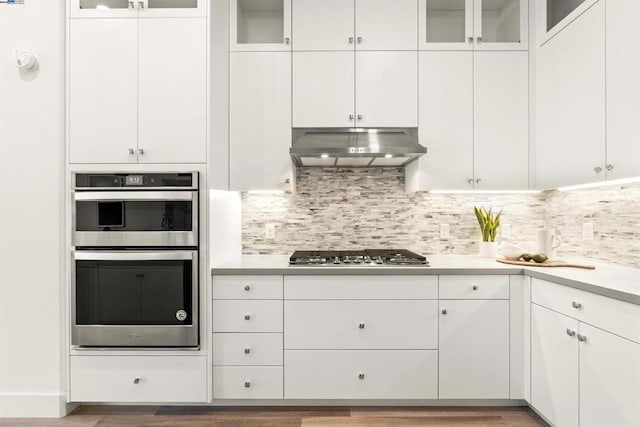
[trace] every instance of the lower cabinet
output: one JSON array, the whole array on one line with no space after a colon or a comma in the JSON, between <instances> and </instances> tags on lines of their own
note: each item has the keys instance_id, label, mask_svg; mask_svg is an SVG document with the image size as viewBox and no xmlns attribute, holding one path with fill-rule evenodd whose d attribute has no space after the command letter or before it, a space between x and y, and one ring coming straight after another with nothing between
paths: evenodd
<instances>
[{"instance_id":1,"label":"lower cabinet","mask_svg":"<svg viewBox=\"0 0 640 427\"><path fill-rule=\"evenodd\" d=\"M439 345L440 358L439 369L439 398L444 399L508 399L510 395L509 324L510 317L508 300L440 300L441 310L439 326L440 330Z\"/></svg>"},{"instance_id":2,"label":"lower cabinet","mask_svg":"<svg viewBox=\"0 0 640 427\"><path fill-rule=\"evenodd\" d=\"M240 367L226 366L224 367L214 367L213 372L213 395L214 399L283 399L283 368L280 366L260 366Z\"/></svg>"},{"instance_id":3,"label":"lower cabinet","mask_svg":"<svg viewBox=\"0 0 640 427\"><path fill-rule=\"evenodd\" d=\"M285 399L436 399L438 378L438 352L434 350L285 350Z\"/></svg>"},{"instance_id":4,"label":"lower cabinet","mask_svg":"<svg viewBox=\"0 0 640 427\"><path fill-rule=\"evenodd\" d=\"M207 369L206 356L70 356L70 400L74 402L135 402L156 403L205 402L207 398Z\"/></svg>"}]
</instances>

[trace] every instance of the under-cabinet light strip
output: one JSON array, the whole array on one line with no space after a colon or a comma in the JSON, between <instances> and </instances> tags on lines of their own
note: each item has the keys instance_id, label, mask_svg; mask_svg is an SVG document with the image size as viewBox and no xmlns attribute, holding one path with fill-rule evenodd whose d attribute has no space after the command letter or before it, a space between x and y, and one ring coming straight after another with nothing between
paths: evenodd
<instances>
[{"instance_id":1,"label":"under-cabinet light strip","mask_svg":"<svg viewBox=\"0 0 640 427\"><path fill-rule=\"evenodd\" d=\"M429 193L434 194L538 194L542 192L538 190L429 190Z\"/></svg>"},{"instance_id":2,"label":"under-cabinet light strip","mask_svg":"<svg viewBox=\"0 0 640 427\"><path fill-rule=\"evenodd\" d=\"M576 185L560 187L557 189L560 191L571 191L578 190L595 188L628 184L640 182L640 177L633 177L631 178L602 181L585 184Z\"/></svg>"}]
</instances>

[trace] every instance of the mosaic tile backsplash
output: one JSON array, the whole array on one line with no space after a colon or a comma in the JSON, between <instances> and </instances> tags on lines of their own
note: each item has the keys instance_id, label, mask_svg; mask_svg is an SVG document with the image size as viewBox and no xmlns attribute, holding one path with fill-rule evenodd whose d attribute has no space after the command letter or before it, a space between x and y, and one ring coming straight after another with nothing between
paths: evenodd
<instances>
[{"instance_id":1,"label":"mosaic tile backsplash","mask_svg":"<svg viewBox=\"0 0 640 427\"><path fill-rule=\"evenodd\" d=\"M640 185L564 193L520 194L500 195L405 193L404 171L398 168L344 169L302 168L298 170L296 193L290 194L242 194L242 241L244 254L289 254L294 250L317 249L345 249L383 247L405 248L424 254L474 254L478 252L479 229L473 213L473 206L483 206L503 211L502 223L510 227L510 236L499 235L498 240L508 240L534 252L537 229L547 226L559 230L564 241L558 252L559 257L586 257L628 266L640 267ZM593 223L595 228L594 241L582 240L582 223ZM275 239L265 238L265 224L275 224ZM449 224L449 238L440 238L440 224Z\"/></svg>"}]
</instances>

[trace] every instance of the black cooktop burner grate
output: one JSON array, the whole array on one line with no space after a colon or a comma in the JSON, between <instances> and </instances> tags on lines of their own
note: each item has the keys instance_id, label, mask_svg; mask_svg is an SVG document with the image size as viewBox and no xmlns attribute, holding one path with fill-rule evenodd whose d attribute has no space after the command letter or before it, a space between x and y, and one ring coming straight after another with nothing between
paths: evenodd
<instances>
[{"instance_id":1,"label":"black cooktop burner grate","mask_svg":"<svg viewBox=\"0 0 640 427\"><path fill-rule=\"evenodd\" d=\"M425 257L413 252L403 249L367 249L363 250L344 250L322 251L296 251L291 255L289 263L292 265L311 265L326 266L349 265L353 266L374 265L417 265L428 266L429 263Z\"/></svg>"}]
</instances>

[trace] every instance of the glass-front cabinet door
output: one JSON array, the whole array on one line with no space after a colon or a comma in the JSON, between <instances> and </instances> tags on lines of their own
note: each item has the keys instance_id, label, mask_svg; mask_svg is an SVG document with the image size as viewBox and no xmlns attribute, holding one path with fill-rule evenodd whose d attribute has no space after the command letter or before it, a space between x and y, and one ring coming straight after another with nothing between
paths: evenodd
<instances>
[{"instance_id":1,"label":"glass-front cabinet door","mask_svg":"<svg viewBox=\"0 0 640 427\"><path fill-rule=\"evenodd\" d=\"M526 50L528 46L528 24L527 20L528 14L527 0L475 0L474 11L474 18L475 50Z\"/></svg>"},{"instance_id":2,"label":"glass-front cabinet door","mask_svg":"<svg viewBox=\"0 0 640 427\"><path fill-rule=\"evenodd\" d=\"M420 50L526 50L528 46L528 25L527 21L528 13L528 0L420 0L419 7L420 39Z\"/></svg>"},{"instance_id":3,"label":"glass-front cabinet door","mask_svg":"<svg viewBox=\"0 0 640 427\"><path fill-rule=\"evenodd\" d=\"M70 0L70 17L74 18L141 17L179 17L206 16L206 0Z\"/></svg>"}]
</instances>

